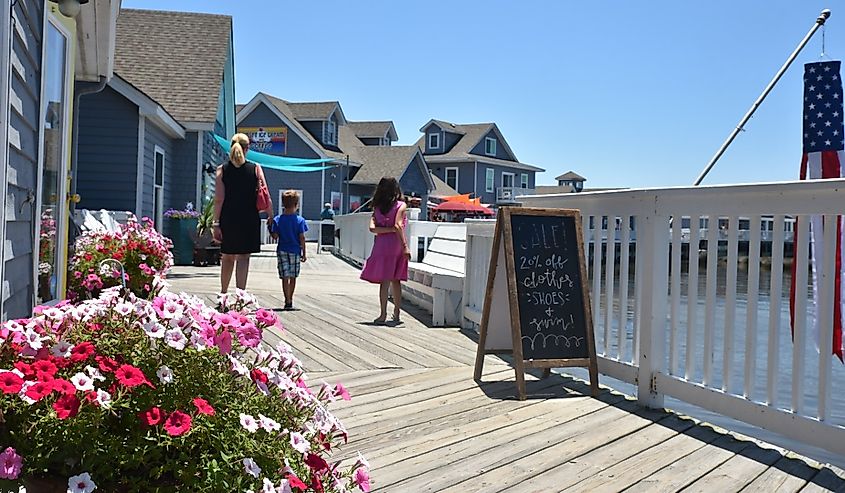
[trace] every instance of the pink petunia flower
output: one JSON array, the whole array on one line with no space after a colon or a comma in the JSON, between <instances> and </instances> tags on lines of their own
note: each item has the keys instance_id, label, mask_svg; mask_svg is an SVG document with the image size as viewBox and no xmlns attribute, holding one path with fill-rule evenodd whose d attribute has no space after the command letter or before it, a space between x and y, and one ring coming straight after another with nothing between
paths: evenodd
<instances>
[{"instance_id":1,"label":"pink petunia flower","mask_svg":"<svg viewBox=\"0 0 845 493\"><path fill-rule=\"evenodd\" d=\"M13 447L7 447L0 455L0 478L10 480L17 480L22 469L22 458Z\"/></svg>"},{"instance_id":2,"label":"pink petunia flower","mask_svg":"<svg viewBox=\"0 0 845 493\"><path fill-rule=\"evenodd\" d=\"M57 400L53 405L53 407L56 412L58 418L62 420L74 417L78 414L81 402L77 396L72 394L70 395L64 395Z\"/></svg>"},{"instance_id":3,"label":"pink petunia flower","mask_svg":"<svg viewBox=\"0 0 845 493\"><path fill-rule=\"evenodd\" d=\"M213 407L204 399L198 397L193 399L193 403L197 409L199 414L211 416L215 416L215 411Z\"/></svg>"},{"instance_id":4,"label":"pink petunia flower","mask_svg":"<svg viewBox=\"0 0 845 493\"><path fill-rule=\"evenodd\" d=\"M257 347L260 345L262 338L261 330L251 323L250 324L236 328L237 337L240 344L246 347L253 348Z\"/></svg>"},{"instance_id":5,"label":"pink petunia flower","mask_svg":"<svg viewBox=\"0 0 845 493\"><path fill-rule=\"evenodd\" d=\"M358 467L360 468L356 469L353 475L353 480L356 484L364 493L368 493L371 489L369 473L367 469L363 467Z\"/></svg>"},{"instance_id":6,"label":"pink petunia flower","mask_svg":"<svg viewBox=\"0 0 845 493\"><path fill-rule=\"evenodd\" d=\"M340 383L336 383L334 395L341 398L346 401L352 400L348 390Z\"/></svg>"}]
</instances>

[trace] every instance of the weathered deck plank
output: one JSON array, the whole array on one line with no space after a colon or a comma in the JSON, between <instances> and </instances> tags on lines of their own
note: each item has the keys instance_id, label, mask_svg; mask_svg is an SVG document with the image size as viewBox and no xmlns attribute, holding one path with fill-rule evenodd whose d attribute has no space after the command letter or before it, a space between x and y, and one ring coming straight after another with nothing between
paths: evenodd
<instances>
[{"instance_id":1,"label":"weathered deck plank","mask_svg":"<svg viewBox=\"0 0 845 493\"><path fill-rule=\"evenodd\" d=\"M516 400L513 369L496 356L486 356L482 383L471 380L476 346L474 334L451 328L434 328L413 317L421 312L404 306L402 327L374 326L366 322L377 314L378 287L357 280L357 270L329 255L310 255L308 262L303 265L295 302L299 311L280 312L286 331L268 331L264 339L272 345L282 339L292 347L310 375L309 386L341 382L348 388L354 400L334 403L333 410L350 432L350 443L337 452L339 458L352 457L359 449L371 462L374 491L400 493L434 491L468 492L629 491L845 491L842 471L831 467L816 468L803 461L668 412L643 410L621 395L604 389L596 399L588 396L588 386L572 378L557 376L539 380L537 371L527 378L529 400ZM264 307L278 308L282 303L273 254L263 251L253 259L249 289ZM214 303L218 289L217 268L176 267L173 288L196 294Z\"/></svg>"}]
</instances>

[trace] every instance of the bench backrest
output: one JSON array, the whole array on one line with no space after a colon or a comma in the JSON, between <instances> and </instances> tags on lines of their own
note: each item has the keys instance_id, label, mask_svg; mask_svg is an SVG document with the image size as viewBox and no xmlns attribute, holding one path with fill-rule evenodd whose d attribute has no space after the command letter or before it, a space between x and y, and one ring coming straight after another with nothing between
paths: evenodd
<instances>
[{"instance_id":1,"label":"bench backrest","mask_svg":"<svg viewBox=\"0 0 845 493\"><path fill-rule=\"evenodd\" d=\"M466 239L466 229L464 225L453 225L445 224L438 226L425 254L422 263L428 265L457 272L463 274L465 269Z\"/></svg>"}]
</instances>

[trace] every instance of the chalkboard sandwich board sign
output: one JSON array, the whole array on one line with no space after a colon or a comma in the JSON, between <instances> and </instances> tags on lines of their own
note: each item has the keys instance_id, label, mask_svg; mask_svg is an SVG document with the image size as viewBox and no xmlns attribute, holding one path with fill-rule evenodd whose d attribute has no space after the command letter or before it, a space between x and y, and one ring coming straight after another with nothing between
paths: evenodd
<instances>
[{"instance_id":1,"label":"chalkboard sandwich board sign","mask_svg":"<svg viewBox=\"0 0 845 493\"><path fill-rule=\"evenodd\" d=\"M579 210L504 207L500 209L496 225L481 324L474 378L480 380L485 354L513 354L519 400L526 399L524 368L543 368L547 370L556 367L585 367L589 369L592 394L598 393L597 364L585 263L581 218Z\"/></svg>"}]
</instances>

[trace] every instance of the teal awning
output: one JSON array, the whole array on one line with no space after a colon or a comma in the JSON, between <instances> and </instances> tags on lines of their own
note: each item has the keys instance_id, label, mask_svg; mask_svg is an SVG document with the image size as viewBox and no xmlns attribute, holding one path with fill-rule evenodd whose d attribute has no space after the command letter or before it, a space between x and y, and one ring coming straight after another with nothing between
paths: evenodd
<instances>
[{"instance_id":1,"label":"teal awning","mask_svg":"<svg viewBox=\"0 0 845 493\"><path fill-rule=\"evenodd\" d=\"M319 166L333 159L306 159L285 157L272 155L249 150L246 156L248 159L261 165L266 168L284 171L297 172L313 172L332 168L335 166ZM230 147L229 141L217 135L213 135L217 141L228 154Z\"/></svg>"}]
</instances>

